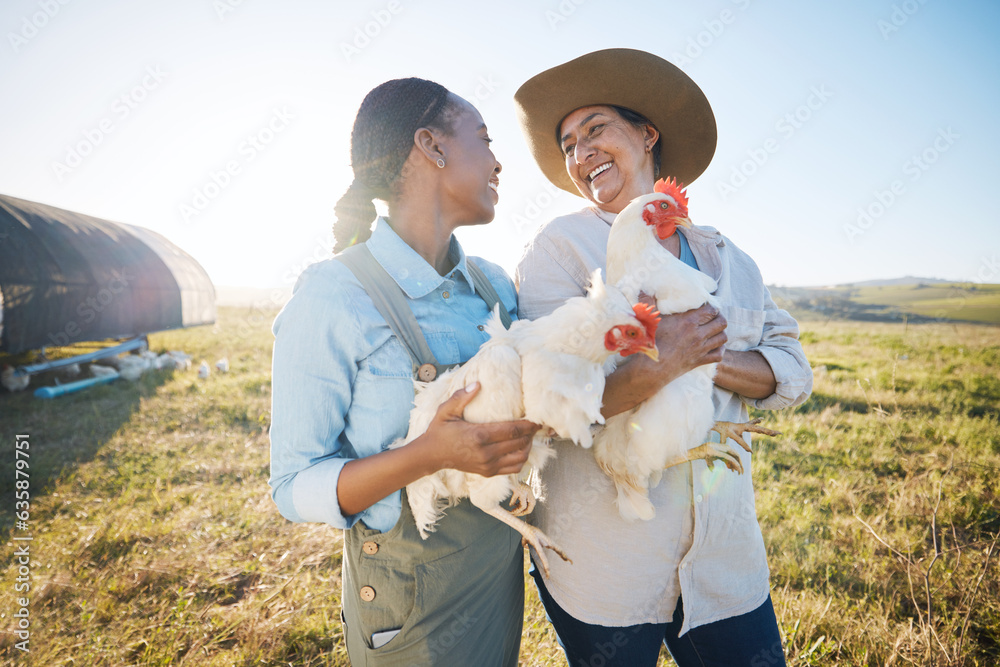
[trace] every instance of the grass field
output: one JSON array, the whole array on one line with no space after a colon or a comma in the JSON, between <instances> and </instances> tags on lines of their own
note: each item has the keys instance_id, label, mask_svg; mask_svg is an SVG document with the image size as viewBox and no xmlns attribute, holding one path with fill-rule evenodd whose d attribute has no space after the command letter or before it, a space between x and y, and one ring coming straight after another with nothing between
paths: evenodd
<instances>
[{"instance_id":1,"label":"grass field","mask_svg":"<svg viewBox=\"0 0 1000 667\"><path fill-rule=\"evenodd\" d=\"M63 665L347 665L339 619L341 534L326 526L287 523L276 511L267 492L271 313L225 307L216 326L151 335L152 349L185 349L199 361L228 356L232 371L200 381L194 372L155 372L134 385L122 381L51 401L0 392L0 435L5 455L0 467L0 497L14 509L16 434L29 435L30 515L27 531L15 528L13 511L0 513L0 527L6 538L0 606L0 659L4 664ZM775 604L790 665L1000 665L1000 480L1000 328L974 325L817 322L804 323L803 343L817 373L814 393L805 405L765 416L784 436L756 441L753 467L759 516L769 551ZM521 664L564 665L530 584ZM15 592L19 564L13 550L30 534L30 593ZM30 654L17 649L17 597L29 596Z\"/></svg>"}]
</instances>

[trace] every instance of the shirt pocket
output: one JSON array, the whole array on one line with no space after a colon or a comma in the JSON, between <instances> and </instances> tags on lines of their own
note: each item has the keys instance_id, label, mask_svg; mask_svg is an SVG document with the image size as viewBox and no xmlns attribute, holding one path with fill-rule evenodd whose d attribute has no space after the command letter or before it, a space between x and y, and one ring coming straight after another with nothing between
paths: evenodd
<instances>
[{"instance_id":1,"label":"shirt pocket","mask_svg":"<svg viewBox=\"0 0 1000 667\"><path fill-rule=\"evenodd\" d=\"M377 377L396 378L412 378L412 364L410 356L400 341L393 334L386 342L371 353L363 365L367 367L368 372Z\"/></svg>"},{"instance_id":2,"label":"shirt pocket","mask_svg":"<svg viewBox=\"0 0 1000 667\"><path fill-rule=\"evenodd\" d=\"M726 333L728 338L725 348L736 351L745 351L757 347L761 342L765 317L764 311L723 305L722 312L727 321Z\"/></svg>"},{"instance_id":3,"label":"shirt pocket","mask_svg":"<svg viewBox=\"0 0 1000 667\"><path fill-rule=\"evenodd\" d=\"M393 334L388 340L369 355L361 366L374 376L390 378L413 378L412 359L401 341ZM458 340L454 333L448 332L424 333L427 343L439 364L455 364L460 362Z\"/></svg>"}]
</instances>

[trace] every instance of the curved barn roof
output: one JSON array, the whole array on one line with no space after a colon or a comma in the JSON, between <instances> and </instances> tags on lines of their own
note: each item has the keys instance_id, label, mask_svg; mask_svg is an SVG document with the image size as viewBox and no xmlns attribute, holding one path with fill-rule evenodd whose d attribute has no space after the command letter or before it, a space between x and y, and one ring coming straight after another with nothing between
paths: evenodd
<instances>
[{"instance_id":1,"label":"curved barn roof","mask_svg":"<svg viewBox=\"0 0 1000 667\"><path fill-rule=\"evenodd\" d=\"M147 229L109 221L0 194L0 310L0 350L13 354L47 345L64 345L76 342L136 336L155 331L213 323L216 317L214 285L198 262L160 234Z\"/></svg>"}]
</instances>

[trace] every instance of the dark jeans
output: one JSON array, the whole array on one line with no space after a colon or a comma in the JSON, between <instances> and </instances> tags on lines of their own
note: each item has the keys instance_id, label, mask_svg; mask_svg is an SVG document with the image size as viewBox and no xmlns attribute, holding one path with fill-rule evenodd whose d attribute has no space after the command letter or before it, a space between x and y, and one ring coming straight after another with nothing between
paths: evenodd
<instances>
[{"instance_id":1,"label":"dark jeans","mask_svg":"<svg viewBox=\"0 0 1000 667\"><path fill-rule=\"evenodd\" d=\"M683 621L683 609L680 599L670 623L612 627L584 623L571 616L555 603L545 587L540 575L532 565L531 571L547 614L557 633L560 644L566 653L570 667L656 667L661 643L665 643L678 667L776 667L785 665L784 653L773 607L770 597L762 605L752 612L694 628L679 638L678 633Z\"/></svg>"}]
</instances>

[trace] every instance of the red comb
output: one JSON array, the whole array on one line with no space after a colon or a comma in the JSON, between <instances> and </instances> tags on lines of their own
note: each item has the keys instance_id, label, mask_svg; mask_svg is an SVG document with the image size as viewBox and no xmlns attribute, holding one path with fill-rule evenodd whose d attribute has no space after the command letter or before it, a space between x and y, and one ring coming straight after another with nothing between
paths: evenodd
<instances>
[{"instance_id":1,"label":"red comb","mask_svg":"<svg viewBox=\"0 0 1000 667\"><path fill-rule=\"evenodd\" d=\"M684 187L684 183L679 183L672 177L665 179L659 179L654 186L654 192L665 194L673 198L680 206L688 207L688 199L683 191Z\"/></svg>"},{"instance_id":2,"label":"red comb","mask_svg":"<svg viewBox=\"0 0 1000 667\"><path fill-rule=\"evenodd\" d=\"M655 334L661 317L659 312L653 307L645 303L638 303L632 306L636 317L643 326L647 334L651 338L655 338Z\"/></svg>"}]
</instances>

